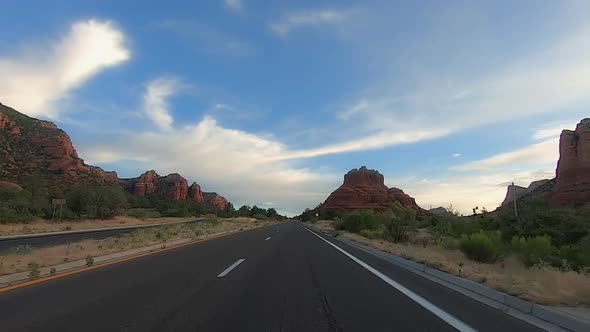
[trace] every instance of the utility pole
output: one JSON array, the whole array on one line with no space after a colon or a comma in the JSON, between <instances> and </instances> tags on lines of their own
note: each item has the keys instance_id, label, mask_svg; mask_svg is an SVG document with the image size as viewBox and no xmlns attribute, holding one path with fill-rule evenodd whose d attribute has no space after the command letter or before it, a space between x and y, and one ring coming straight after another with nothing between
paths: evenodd
<instances>
[{"instance_id":1,"label":"utility pole","mask_svg":"<svg viewBox=\"0 0 590 332\"><path fill-rule=\"evenodd\" d=\"M514 210L515 217L518 217L517 203L516 194L515 190L516 191L515 187L514 182L512 182L513 194L512 193L513 198Z\"/></svg>"}]
</instances>

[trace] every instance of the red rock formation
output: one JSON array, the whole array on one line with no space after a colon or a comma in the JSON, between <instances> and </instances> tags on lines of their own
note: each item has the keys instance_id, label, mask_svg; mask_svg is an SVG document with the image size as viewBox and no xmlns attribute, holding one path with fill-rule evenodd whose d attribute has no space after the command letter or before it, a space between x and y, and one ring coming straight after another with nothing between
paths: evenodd
<instances>
[{"instance_id":1,"label":"red rock formation","mask_svg":"<svg viewBox=\"0 0 590 332\"><path fill-rule=\"evenodd\" d=\"M229 206L229 201L222 196L221 196L216 193L204 193L205 201L205 203L209 206L214 208L218 210L226 210Z\"/></svg>"},{"instance_id":2,"label":"red rock formation","mask_svg":"<svg viewBox=\"0 0 590 332\"><path fill-rule=\"evenodd\" d=\"M117 175L113 172L106 172L100 168L88 165L79 157L68 135L53 123L32 118L20 113L15 110L0 104L0 177L17 179L34 175L39 175L53 181L52 185L63 188L85 183L117 183Z\"/></svg>"},{"instance_id":3,"label":"red rock formation","mask_svg":"<svg viewBox=\"0 0 590 332\"><path fill-rule=\"evenodd\" d=\"M164 187L166 192L167 197L173 200L186 200L188 196L188 183L186 179L185 179L177 173L173 173L161 178L160 178L158 182L157 187Z\"/></svg>"},{"instance_id":4,"label":"red rock formation","mask_svg":"<svg viewBox=\"0 0 590 332\"><path fill-rule=\"evenodd\" d=\"M6 181L0 181L0 188L4 187L5 188L11 188L19 190L23 190L23 188L19 185L15 183Z\"/></svg>"},{"instance_id":5,"label":"red rock formation","mask_svg":"<svg viewBox=\"0 0 590 332\"><path fill-rule=\"evenodd\" d=\"M154 170L150 170L141 175L135 179L133 186L133 194L140 196L145 196L151 194L155 192L155 181L159 176Z\"/></svg>"},{"instance_id":6,"label":"red rock formation","mask_svg":"<svg viewBox=\"0 0 590 332\"><path fill-rule=\"evenodd\" d=\"M193 182L191 186L189 188L189 193L190 199L196 203L203 203L205 200L204 194L201 190L201 187L195 182Z\"/></svg>"},{"instance_id":7,"label":"red rock formation","mask_svg":"<svg viewBox=\"0 0 590 332\"><path fill-rule=\"evenodd\" d=\"M590 118L582 120L577 126L575 131L566 130L562 131L560 138L560 158L558 162L556 173L556 184L553 190L547 196L548 200L557 205L582 205L590 203Z\"/></svg>"},{"instance_id":8,"label":"red rock formation","mask_svg":"<svg viewBox=\"0 0 590 332\"><path fill-rule=\"evenodd\" d=\"M404 206L408 206L414 209L420 214L427 214L428 212L421 208L416 204L415 199L404 193L401 189L395 188L387 188L384 183L384 177L377 170L369 170L364 166L359 169L354 169L348 172L344 177L344 183L338 189L331 193L321 207L327 210L344 211L350 211L362 209L372 209L380 211L386 210L396 201Z\"/></svg>"}]
</instances>

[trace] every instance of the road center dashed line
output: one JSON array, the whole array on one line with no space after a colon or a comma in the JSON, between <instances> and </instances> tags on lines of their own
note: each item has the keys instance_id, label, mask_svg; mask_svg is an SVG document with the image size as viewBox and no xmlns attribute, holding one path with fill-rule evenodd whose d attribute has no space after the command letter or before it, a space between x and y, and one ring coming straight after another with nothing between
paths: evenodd
<instances>
[{"instance_id":1,"label":"road center dashed line","mask_svg":"<svg viewBox=\"0 0 590 332\"><path fill-rule=\"evenodd\" d=\"M272 238L270 237L268 237L264 240L267 241Z\"/></svg>"},{"instance_id":2,"label":"road center dashed line","mask_svg":"<svg viewBox=\"0 0 590 332\"><path fill-rule=\"evenodd\" d=\"M222 272L216 277L221 278L222 278L229 274L230 272L243 262L246 260L244 259L243 258L238 260Z\"/></svg>"},{"instance_id":3,"label":"road center dashed line","mask_svg":"<svg viewBox=\"0 0 590 332\"><path fill-rule=\"evenodd\" d=\"M439 307L423 298L409 289L398 283L361 260L346 251L338 246L320 236L306 227L299 225L317 237L330 245L361 266L366 269L391 286L417 303L459 331L464 332L475 332L476 330L440 308Z\"/></svg>"}]
</instances>

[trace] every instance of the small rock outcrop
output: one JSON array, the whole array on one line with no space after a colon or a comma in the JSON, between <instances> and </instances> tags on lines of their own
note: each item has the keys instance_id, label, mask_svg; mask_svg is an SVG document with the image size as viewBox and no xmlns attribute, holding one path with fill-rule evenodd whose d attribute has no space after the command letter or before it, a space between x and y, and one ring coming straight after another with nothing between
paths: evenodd
<instances>
[{"instance_id":1,"label":"small rock outcrop","mask_svg":"<svg viewBox=\"0 0 590 332\"><path fill-rule=\"evenodd\" d=\"M0 188L10 188L19 190L23 190L23 188L19 185L15 183L7 181L0 181Z\"/></svg>"},{"instance_id":2,"label":"small rock outcrop","mask_svg":"<svg viewBox=\"0 0 590 332\"><path fill-rule=\"evenodd\" d=\"M204 194L201 189L200 185L199 185L195 182L193 182L191 186L189 188L189 193L190 199L196 203L203 203L205 200Z\"/></svg>"},{"instance_id":3,"label":"small rock outcrop","mask_svg":"<svg viewBox=\"0 0 590 332\"><path fill-rule=\"evenodd\" d=\"M563 130L561 134L559 147L560 157L556 171L556 184L552 191L546 196L549 201L557 205L561 205L578 206L590 203L590 118L586 118L579 123L574 131L568 130Z\"/></svg>"},{"instance_id":4,"label":"small rock outcrop","mask_svg":"<svg viewBox=\"0 0 590 332\"><path fill-rule=\"evenodd\" d=\"M206 205L218 210L224 210L228 208L229 206L229 202L227 199L220 195L216 193L204 193L205 203Z\"/></svg>"},{"instance_id":5,"label":"small rock outcrop","mask_svg":"<svg viewBox=\"0 0 590 332\"><path fill-rule=\"evenodd\" d=\"M428 210L431 214L436 215L438 216L447 214L449 212L443 207L438 207L436 208L432 208Z\"/></svg>"},{"instance_id":6,"label":"small rock outcrop","mask_svg":"<svg viewBox=\"0 0 590 332\"><path fill-rule=\"evenodd\" d=\"M417 205L415 199L404 193L401 189L395 188L388 188L384 183L384 176L375 170L369 170L364 166L359 169L354 169L348 172L344 177L344 182L340 187L330 194L326 201L322 204L322 208L328 211L350 211L362 209L371 209L379 211L387 210L396 201L405 206L411 207L420 214L428 214L428 212Z\"/></svg>"}]
</instances>

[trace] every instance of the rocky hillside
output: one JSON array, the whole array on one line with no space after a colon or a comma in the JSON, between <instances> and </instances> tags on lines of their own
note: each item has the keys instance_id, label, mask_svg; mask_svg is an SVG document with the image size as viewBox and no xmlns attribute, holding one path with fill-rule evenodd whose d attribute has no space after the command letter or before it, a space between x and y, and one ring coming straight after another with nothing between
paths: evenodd
<instances>
[{"instance_id":1,"label":"rocky hillside","mask_svg":"<svg viewBox=\"0 0 590 332\"><path fill-rule=\"evenodd\" d=\"M344 177L344 182L340 187L330 194L326 201L322 204L322 208L327 211L352 211L362 209L371 209L379 211L383 211L389 208L395 201L400 202L403 206L407 206L412 208L420 214L428 214L428 212L417 205L415 199L404 193L401 189L395 188L388 188L384 183L384 176L375 170L370 170L363 166L359 169L354 169L348 172Z\"/></svg>"},{"instance_id":2,"label":"rocky hillside","mask_svg":"<svg viewBox=\"0 0 590 332\"><path fill-rule=\"evenodd\" d=\"M590 203L590 118L585 118L577 126L575 131L567 130L562 131L560 138L560 158L557 165L556 176L556 184L552 191L546 196L549 201L557 205L565 205L578 206Z\"/></svg>"},{"instance_id":3,"label":"rocky hillside","mask_svg":"<svg viewBox=\"0 0 590 332\"><path fill-rule=\"evenodd\" d=\"M10 107L0 104L0 180L5 180L22 185L28 178L35 177L44 180L54 186L62 188L67 188L78 184L117 183L117 174L113 172L107 172L98 167L87 165L78 155L67 133L60 129L53 123L32 118L18 112Z\"/></svg>"},{"instance_id":4,"label":"rocky hillside","mask_svg":"<svg viewBox=\"0 0 590 332\"><path fill-rule=\"evenodd\" d=\"M528 187L523 187L515 185L509 185L507 189L506 197L501 204L501 206L505 206L511 204L515 199L517 200L524 196L528 196L532 193L539 192L535 189L544 188L544 185L551 181L550 179L543 179L545 180L540 180L532 182Z\"/></svg>"},{"instance_id":5,"label":"rocky hillside","mask_svg":"<svg viewBox=\"0 0 590 332\"><path fill-rule=\"evenodd\" d=\"M7 106L0 104L0 186L26 187L31 179L41 180L45 186L68 189L81 185L107 184L120 185L130 192L140 196L158 195L160 197L173 200L184 200L189 199L219 209L226 209L230 203L223 197L215 193L208 193L202 192L200 186L194 182L189 188L187 180L177 173L170 174L166 176L160 176L154 171L149 171L136 178L128 179L119 179L117 173L105 171L101 168L85 164L84 160L79 157L67 133L60 129L54 123L29 117Z\"/></svg>"}]
</instances>

